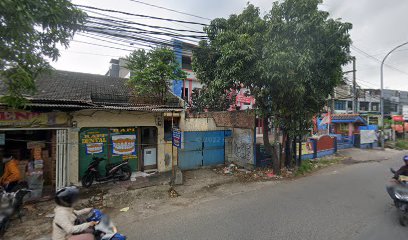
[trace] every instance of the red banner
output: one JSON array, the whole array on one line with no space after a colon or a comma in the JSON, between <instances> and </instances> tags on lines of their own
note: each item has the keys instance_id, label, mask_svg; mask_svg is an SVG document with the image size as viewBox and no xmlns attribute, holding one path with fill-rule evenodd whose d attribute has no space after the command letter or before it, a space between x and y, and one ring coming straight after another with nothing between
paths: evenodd
<instances>
[{"instance_id":1,"label":"red banner","mask_svg":"<svg viewBox=\"0 0 408 240\"><path fill-rule=\"evenodd\" d=\"M236 97L236 101L241 103L245 103L249 104L252 103L252 97L247 97L243 95L237 95Z\"/></svg>"}]
</instances>

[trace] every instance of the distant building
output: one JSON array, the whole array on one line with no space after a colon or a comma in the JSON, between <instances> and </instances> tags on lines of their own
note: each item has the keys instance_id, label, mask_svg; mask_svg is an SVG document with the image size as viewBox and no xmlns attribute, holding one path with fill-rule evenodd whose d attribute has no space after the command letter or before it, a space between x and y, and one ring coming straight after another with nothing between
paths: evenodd
<instances>
[{"instance_id":1,"label":"distant building","mask_svg":"<svg viewBox=\"0 0 408 240\"><path fill-rule=\"evenodd\" d=\"M193 49L197 46L192 44L180 41L180 40L173 39L173 49L176 56L176 60L178 61L181 66L182 70L187 73L187 80L180 80L174 79L172 85L172 92L177 96L184 99L188 102L191 101L191 97L194 89L201 89L203 85L201 83L196 77L196 76L192 69L192 65Z\"/></svg>"},{"instance_id":2,"label":"distant building","mask_svg":"<svg viewBox=\"0 0 408 240\"><path fill-rule=\"evenodd\" d=\"M120 58L118 59L111 59L110 64L111 64L108 71L105 75L108 76L112 77L129 78L130 76L130 71L127 69L126 64L127 62L125 58Z\"/></svg>"}]
</instances>

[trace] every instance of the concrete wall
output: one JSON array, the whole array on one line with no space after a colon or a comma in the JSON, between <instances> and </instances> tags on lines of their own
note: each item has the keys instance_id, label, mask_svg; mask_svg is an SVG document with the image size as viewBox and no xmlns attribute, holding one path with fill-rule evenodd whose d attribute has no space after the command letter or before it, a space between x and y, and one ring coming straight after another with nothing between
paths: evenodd
<instances>
[{"instance_id":1,"label":"concrete wall","mask_svg":"<svg viewBox=\"0 0 408 240\"><path fill-rule=\"evenodd\" d=\"M247 167L255 165L254 144L254 129L250 129L232 128L232 137L226 139L225 146L226 158L226 162L233 162L243 167Z\"/></svg>"},{"instance_id":2,"label":"concrete wall","mask_svg":"<svg viewBox=\"0 0 408 240\"><path fill-rule=\"evenodd\" d=\"M162 126L156 126L156 117L162 117L162 113L148 113L140 112L118 111L85 110L79 111L71 114L72 120L77 122L77 128L70 130L69 137L69 142L79 143L79 132L81 128L88 127L128 127L155 126L158 130L158 141L157 152L158 170L161 172L171 170L171 164L166 164L165 159L165 152L166 148L165 146L169 144L164 141L164 132L163 121L162 122ZM69 168L69 182L78 183L79 177L78 178L79 160L79 144L71 144L69 149L70 153Z\"/></svg>"}]
</instances>

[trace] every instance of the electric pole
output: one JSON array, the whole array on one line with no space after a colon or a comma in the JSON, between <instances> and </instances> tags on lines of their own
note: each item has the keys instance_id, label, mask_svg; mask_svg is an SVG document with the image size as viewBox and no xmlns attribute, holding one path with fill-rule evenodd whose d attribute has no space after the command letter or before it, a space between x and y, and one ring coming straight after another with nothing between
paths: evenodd
<instances>
[{"instance_id":1,"label":"electric pole","mask_svg":"<svg viewBox=\"0 0 408 240\"><path fill-rule=\"evenodd\" d=\"M353 62L353 112L354 114L358 113L358 96L357 91L356 74L356 57L354 57L352 58Z\"/></svg>"}]
</instances>

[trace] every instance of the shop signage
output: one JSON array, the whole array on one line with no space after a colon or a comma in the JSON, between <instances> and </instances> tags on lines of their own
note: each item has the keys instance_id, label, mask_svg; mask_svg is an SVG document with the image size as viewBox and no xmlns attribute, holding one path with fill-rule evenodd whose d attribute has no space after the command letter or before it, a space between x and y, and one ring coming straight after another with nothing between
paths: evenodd
<instances>
[{"instance_id":1,"label":"shop signage","mask_svg":"<svg viewBox=\"0 0 408 240\"><path fill-rule=\"evenodd\" d=\"M243 95L237 95L236 97L236 101L240 103L244 103L249 104L252 102L252 98L251 97L247 97Z\"/></svg>"},{"instance_id":2,"label":"shop signage","mask_svg":"<svg viewBox=\"0 0 408 240\"><path fill-rule=\"evenodd\" d=\"M180 129L175 128L174 130L173 128L172 138L172 142L173 146L178 147L176 148L181 148L182 140L181 132Z\"/></svg>"},{"instance_id":3,"label":"shop signage","mask_svg":"<svg viewBox=\"0 0 408 240\"><path fill-rule=\"evenodd\" d=\"M112 147L113 154L122 155L132 155L136 153L136 143L135 145L136 139L136 135L114 135L113 137L112 135L112 139L113 149Z\"/></svg>"},{"instance_id":4,"label":"shop signage","mask_svg":"<svg viewBox=\"0 0 408 240\"><path fill-rule=\"evenodd\" d=\"M404 121L408 121L408 105L404 105L402 108L403 115L403 119Z\"/></svg>"},{"instance_id":5,"label":"shop signage","mask_svg":"<svg viewBox=\"0 0 408 240\"><path fill-rule=\"evenodd\" d=\"M59 112L54 112L44 113L25 111L0 111L0 127L47 127L68 126L68 117L65 113Z\"/></svg>"},{"instance_id":6,"label":"shop signage","mask_svg":"<svg viewBox=\"0 0 408 240\"><path fill-rule=\"evenodd\" d=\"M394 115L393 117L392 115L392 120L395 122L404 122L403 116L401 115Z\"/></svg>"}]
</instances>

